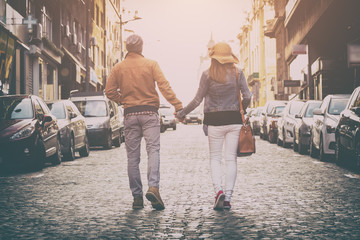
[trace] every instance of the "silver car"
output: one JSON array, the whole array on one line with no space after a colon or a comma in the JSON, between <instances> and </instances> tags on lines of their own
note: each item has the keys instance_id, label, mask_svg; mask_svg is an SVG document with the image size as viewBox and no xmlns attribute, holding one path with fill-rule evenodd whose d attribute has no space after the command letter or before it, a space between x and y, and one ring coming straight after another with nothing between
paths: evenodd
<instances>
[{"instance_id":1,"label":"silver car","mask_svg":"<svg viewBox=\"0 0 360 240\"><path fill-rule=\"evenodd\" d=\"M317 100L310 100L306 102L301 111L300 114L295 115L295 118L299 119L299 120L295 126L294 135L294 139L293 148L295 152L297 151L301 154L305 154L308 150L310 145L311 127L314 121L313 120L313 110L321 105L321 101Z\"/></svg>"},{"instance_id":2,"label":"silver car","mask_svg":"<svg viewBox=\"0 0 360 240\"><path fill-rule=\"evenodd\" d=\"M314 122L312 126L311 134L310 149L310 156L315 157L319 156L320 160L323 161L327 160L328 157L335 154L335 131L340 117L340 113L345 109L347 103L350 96L349 94L337 94L335 95L329 95L324 98L320 107L313 110L314 118Z\"/></svg>"},{"instance_id":3,"label":"silver car","mask_svg":"<svg viewBox=\"0 0 360 240\"><path fill-rule=\"evenodd\" d=\"M282 142L283 147L286 147L292 144L294 140L294 128L297 123L299 120L295 118L295 115L300 113L300 111L304 105L306 103L302 100L291 100L287 105L282 113L282 117L278 120L278 144L279 146Z\"/></svg>"}]
</instances>

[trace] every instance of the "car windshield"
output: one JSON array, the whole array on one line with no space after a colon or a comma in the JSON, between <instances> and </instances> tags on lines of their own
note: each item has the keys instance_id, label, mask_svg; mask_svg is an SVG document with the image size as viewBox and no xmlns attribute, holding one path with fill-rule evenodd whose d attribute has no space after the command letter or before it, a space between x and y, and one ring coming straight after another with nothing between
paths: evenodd
<instances>
[{"instance_id":1,"label":"car windshield","mask_svg":"<svg viewBox=\"0 0 360 240\"><path fill-rule=\"evenodd\" d=\"M321 103L321 102L317 103L309 103L309 104L306 110L304 117L307 118L312 118L313 116L313 110L316 108L320 107Z\"/></svg>"},{"instance_id":2,"label":"car windshield","mask_svg":"<svg viewBox=\"0 0 360 240\"><path fill-rule=\"evenodd\" d=\"M260 116L263 109L264 108L258 108L255 114L253 115L257 116Z\"/></svg>"},{"instance_id":3,"label":"car windshield","mask_svg":"<svg viewBox=\"0 0 360 240\"><path fill-rule=\"evenodd\" d=\"M301 101L295 101L295 103L294 101L290 107L289 114L292 115L299 114L301 110L301 109L305 103Z\"/></svg>"},{"instance_id":4,"label":"car windshield","mask_svg":"<svg viewBox=\"0 0 360 240\"><path fill-rule=\"evenodd\" d=\"M159 108L159 111L162 115L167 116L174 116L174 111L170 108Z\"/></svg>"},{"instance_id":5,"label":"car windshield","mask_svg":"<svg viewBox=\"0 0 360 240\"><path fill-rule=\"evenodd\" d=\"M272 112L274 114L278 114L282 113L285 107L286 106L278 106L274 108Z\"/></svg>"},{"instance_id":6,"label":"car windshield","mask_svg":"<svg viewBox=\"0 0 360 240\"><path fill-rule=\"evenodd\" d=\"M25 98L27 99L19 98L0 98L0 118L1 120L20 119L32 119L34 115L32 106L31 101L31 99Z\"/></svg>"},{"instance_id":7,"label":"car windshield","mask_svg":"<svg viewBox=\"0 0 360 240\"><path fill-rule=\"evenodd\" d=\"M107 113L106 102L102 100L87 100L85 101L75 101L74 103L77 107L82 115L85 117L106 117L107 115Z\"/></svg>"},{"instance_id":8,"label":"car windshield","mask_svg":"<svg viewBox=\"0 0 360 240\"><path fill-rule=\"evenodd\" d=\"M66 117L64 106L62 103L58 102L54 103L51 103L47 104L49 108L50 109L52 114L58 119L65 119Z\"/></svg>"},{"instance_id":9,"label":"car windshield","mask_svg":"<svg viewBox=\"0 0 360 240\"><path fill-rule=\"evenodd\" d=\"M335 99L331 99L328 110L328 113L334 115L340 115L340 114L345 108L348 101L348 99L337 99L333 98Z\"/></svg>"}]
</instances>

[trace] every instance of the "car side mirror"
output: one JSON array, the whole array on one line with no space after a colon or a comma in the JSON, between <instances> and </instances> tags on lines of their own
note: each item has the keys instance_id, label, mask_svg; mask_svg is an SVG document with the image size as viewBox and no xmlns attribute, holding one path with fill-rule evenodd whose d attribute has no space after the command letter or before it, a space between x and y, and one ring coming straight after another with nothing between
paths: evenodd
<instances>
[{"instance_id":1,"label":"car side mirror","mask_svg":"<svg viewBox=\"0 0 360 240\"><path fill-rule=\"evenodd\" d=\"M76 118L77 116L78 115L74 112L71 112L69 115L70 119Z\"/></svg>"},{"instance_id":2,"label":"car side mirror","mask_svg":"<svg viewBox=\"0 0 360 240\"><path fill-rule=\"evenodd\" d=\"M265 113L263 112L262 111L261 115L265 116Z\"/></svg>"},{"instance_id":3,"label":"car side mirror","mask_svg":"<svg viewBox=\"0 0 360 240\"><path fill-rule=\"evenodd\" d=\"M296 113L295 118L301 119L303 117L299 114L297 114Z\"/></svg>"},{"instance_id":4,"label":"car side mirror","mask_svg":"<svg viewBox=\"0 0 360 240\"><path fill-rule=\"evenodd\" d=\"M351 110L358 116L360 117L360 107L353 107Z\"/></svg>"},{"instance_id":5,"label":"car side mirror","mask_svg":"<svg viewBox=\"0 0 360 240\"><path fill-rule=\"evenodd\" d=\"M313 110L313 114L316 115L324 115L320 108L316 108Z\"/></svg>"}]
</instances>

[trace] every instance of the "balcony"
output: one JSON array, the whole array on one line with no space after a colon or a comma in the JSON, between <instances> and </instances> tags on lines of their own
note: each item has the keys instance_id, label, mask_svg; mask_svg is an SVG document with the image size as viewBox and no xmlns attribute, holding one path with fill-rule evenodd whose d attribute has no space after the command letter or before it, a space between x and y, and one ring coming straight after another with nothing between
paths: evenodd
<instances>
[{"instance_id":1,"label":"balcony","mask_svg":"<svg viewBox=\"0 0 360 240\"><path fill-rule=\"evenodd\" d=\"M250 86L253 86L258 80L259 82L259 72L253 72L250 76L249 74L247 81Z\"/></svg>"},{"instance_id":2,"label":"balcony","mask_svg":"<svg viewBox=\"0 0 360 240\"><path fill-rule=\"evenodd\" d=\"M266 22L265 31L264 35L270 38L275 38L276 36L276 30L281 23L284 19L284 17L275 17L274 19L268 20Z\"/></svg>"}]
</instances>

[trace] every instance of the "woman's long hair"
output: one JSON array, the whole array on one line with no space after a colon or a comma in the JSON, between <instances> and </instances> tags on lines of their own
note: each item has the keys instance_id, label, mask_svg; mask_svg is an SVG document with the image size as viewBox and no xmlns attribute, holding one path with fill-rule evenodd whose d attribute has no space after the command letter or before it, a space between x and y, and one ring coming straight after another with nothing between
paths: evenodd
<instances>
[{"instance_id":1,"label":"woman's long hair","mask_svg":"<svg viewBox=\"0 0 360 240\"><path fill-rule=\"evenodd\" d=\"M228 69L234 69L235 72L235 68L234 63L228 63L222 64L215 59L212 58L211 60L211 64L209 70L209 74L210 78L219 83L225 83L226 81L226 76Z\"/></svg>"}]
</instances>

